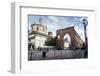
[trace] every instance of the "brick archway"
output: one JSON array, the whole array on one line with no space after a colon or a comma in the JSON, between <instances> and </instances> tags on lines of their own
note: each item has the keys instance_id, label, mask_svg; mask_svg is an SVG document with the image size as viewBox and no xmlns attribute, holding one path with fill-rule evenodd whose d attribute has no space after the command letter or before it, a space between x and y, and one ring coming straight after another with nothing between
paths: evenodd
<instances>
[{"instance_id":1,"label":"brick archway","mask_svg":"<svg viewBox=\"0 0 100 76\"><path fill-rule=\"evenodd\" d=\"M76 48L82 48L83 46L83 41L75 30L74 27L67 27L69 28L60 29L56 31L57 40L56 43L56 48L60 49L64 49L64 39L63 39L66 34L69 34L71 41L70 47L68 47L73 49ZM59 39L58 37L59 35Z\"/></svg>"},{"instance_id":2,"label":"brick archway","mask_svg":"<svg viewBox=\"0 0 100 76\"><path fill-rule=\"evenodd\" d=\"M71 38L69 34L67 33L66 33L63 38L64 42L64 49L66 49L70 47L71 42Z\"/></svg>"}]
</instances>

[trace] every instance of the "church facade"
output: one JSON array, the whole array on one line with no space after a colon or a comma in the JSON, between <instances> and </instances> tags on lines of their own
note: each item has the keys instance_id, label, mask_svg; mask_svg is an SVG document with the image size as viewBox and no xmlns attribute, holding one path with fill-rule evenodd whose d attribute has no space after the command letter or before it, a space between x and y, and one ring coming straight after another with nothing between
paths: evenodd
<instances>
[{"instance_id":1,"label":"church facade","mask_svg":"<svg viewBox=\"0 0 100 76\"><path fill-rule=\"evenodd\" d=\"M32 24L31 27L31 32L29 32L28 37L28 44L31 49L36 49L40 47L43 48L45 47L45 42L48 36L47 27L40 24Z\"/></svg>"}]
</instances>

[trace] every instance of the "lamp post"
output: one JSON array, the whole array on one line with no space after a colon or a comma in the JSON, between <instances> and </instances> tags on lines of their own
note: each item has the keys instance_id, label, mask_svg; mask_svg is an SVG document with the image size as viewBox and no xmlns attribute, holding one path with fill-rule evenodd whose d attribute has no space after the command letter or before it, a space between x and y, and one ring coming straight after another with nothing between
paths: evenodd
<instances>
[{"instance_id":1,"label":"lamp post","mask_svg":"<svg viewBox=\"0 0 100 76\"><path fill-rule=\"evenodd\" d=\"M88 24L88 23L87 19L84 19L82 20L84 25L84 31L85 39L86 49L87 47L87 35L86 28Z\"/></svg>"},{"instance_id":2,"label":"lamp post","mask_svg":"<svg viewBox=\"0 0 100 76\"><path fill-rule=\"evenodd\" d=\"M85 47L84 58L87 58L88 57L88 53L87 46L88 48L87 41L87 35L86 28L88 24L88 23L87 19L84 19L82 20L84 25L84 29L85 41Z\"/></svg>"}]
</instances>

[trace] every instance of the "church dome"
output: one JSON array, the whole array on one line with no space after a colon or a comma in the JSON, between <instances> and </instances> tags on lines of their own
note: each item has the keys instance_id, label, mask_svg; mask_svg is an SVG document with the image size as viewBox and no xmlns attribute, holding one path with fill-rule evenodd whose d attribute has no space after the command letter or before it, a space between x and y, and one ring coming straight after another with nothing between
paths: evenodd
<instances>
[{"instance_id":1,"label":"church dome","mask_svg":"<svg viewBox=\"0 0 100 76\"><path fill-rule=\"evenodd\" d=\"M47 27L41 24L32 24L31 27L33 32L38 32L44 34L48 35L47 34Z\"/></svg>"}]
</instances>

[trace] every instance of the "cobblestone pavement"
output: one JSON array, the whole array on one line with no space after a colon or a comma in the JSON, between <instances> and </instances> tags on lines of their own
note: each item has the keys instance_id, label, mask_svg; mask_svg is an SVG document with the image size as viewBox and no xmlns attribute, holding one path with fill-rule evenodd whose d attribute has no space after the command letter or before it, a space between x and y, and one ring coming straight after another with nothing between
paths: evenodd
<instances>
[{"instance_id":1,"label":"cobblestone pavement","mask_svg":"<svg viewBox=\"0 0 100 76\"><path fill-rule=\"evenodd\" d=\"M85 50L82 50L78 49L76 50L52 50L46 51L44 50L40 51L36 50L32 51L28 51L28 60L44 60L57 59L73 59L80 58L84 58L84 56ZM43 55L43 51L46 52L46 56L44 58Z\"/></svg>"}]
</instances>

